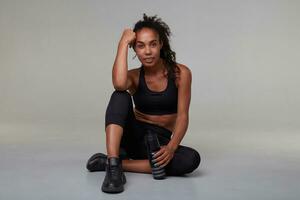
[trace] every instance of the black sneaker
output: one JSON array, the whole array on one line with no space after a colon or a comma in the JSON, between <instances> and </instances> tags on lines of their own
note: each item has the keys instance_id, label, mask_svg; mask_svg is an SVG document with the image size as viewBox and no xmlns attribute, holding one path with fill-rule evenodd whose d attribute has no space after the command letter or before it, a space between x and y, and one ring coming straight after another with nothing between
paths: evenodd
<instances>
[{"instance_id":1,"label":"black sneaker","mask_svg":"<svg viewBox=\"0 0 300 200\"><path fill-rule=\"evenodd\" d=\"M101 153L97 153L93 155L88 159L86 166L86 167L90 172L101 171L105 171L106 165L107 156L105 154Z\"/></svg>"},{"instance_id":2,"label":"black sneaker","mask_svg":"<svg viewBox=\"0 0 300 200\"><path fill-rule=\"evenodd\" d=\"M101 188L103 192L110 193L119 193L124 191L124 185L126 182L126 178L122 168L121 159L117 157L112 157L107 159L106 168L106 174Z\"/></svg>"},{"instance_id":3,"label":"black sneaker","mask_svg":"<svg viewBox=\"0 0 300 200\"><path fill-rule=\"evenodd\" d=\"M91 156L88 160L86 164L86 168L91 172L100 171L105 171L106 167L106 165L107 155L106 155L102 153L95 153L95 154ZM122 159L120 160L129 159L126 152L123 148L120 148L119 155L119 157Z\"/></svg>"}]
</instances>

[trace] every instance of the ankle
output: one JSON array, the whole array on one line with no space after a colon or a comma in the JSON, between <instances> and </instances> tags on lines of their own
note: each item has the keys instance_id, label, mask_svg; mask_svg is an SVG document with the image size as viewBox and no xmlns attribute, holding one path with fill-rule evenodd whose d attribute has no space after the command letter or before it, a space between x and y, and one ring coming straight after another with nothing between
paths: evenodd
<instances>
[{"instance_id":1,"label":"ankle","mask_svg":"<svg viewBox=\"0 0 300 200\"><path fill-rule=\"evenodd\" d=\"M119 156L117 155L109 155L108 153L107 157L108 159L111 158L118 158L119 160Z\"/></svg>"}]
</instances>

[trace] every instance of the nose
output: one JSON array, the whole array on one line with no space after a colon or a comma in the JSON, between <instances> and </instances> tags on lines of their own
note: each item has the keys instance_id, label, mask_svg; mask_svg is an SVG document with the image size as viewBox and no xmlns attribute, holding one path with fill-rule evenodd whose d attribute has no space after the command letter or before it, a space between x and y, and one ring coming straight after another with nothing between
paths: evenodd
<instances>
[{"instance_id":1,"label":"nose","mask_svg":"<svg viewBox=\"0 0 300 200\"><path fill-rule=\"evenodd\" d=\"M145 50L146 55L147 54L151 54L151 48L150 47L146 47Z\"/></svg>"}]
</instances>

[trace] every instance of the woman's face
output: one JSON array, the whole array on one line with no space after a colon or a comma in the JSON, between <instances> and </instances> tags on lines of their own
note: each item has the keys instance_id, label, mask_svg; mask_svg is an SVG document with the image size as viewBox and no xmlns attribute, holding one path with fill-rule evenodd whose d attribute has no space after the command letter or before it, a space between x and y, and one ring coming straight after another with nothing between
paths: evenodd
<instances>
[{"instance_id":1,"label":"woman's face","mask_svg":"<svg viewBox=\"0 0 300 200\"><path fill-rule=\"evenodd\" d=\"M160 50L162 47L162 45L159 40L159 36L156 31L153 30L149 28L142 28L142 29L136 32L135 51L139 60L144 66L148 66L150 67L155 65L159 62L160 58Z\"/></svg>"}]
</instances>

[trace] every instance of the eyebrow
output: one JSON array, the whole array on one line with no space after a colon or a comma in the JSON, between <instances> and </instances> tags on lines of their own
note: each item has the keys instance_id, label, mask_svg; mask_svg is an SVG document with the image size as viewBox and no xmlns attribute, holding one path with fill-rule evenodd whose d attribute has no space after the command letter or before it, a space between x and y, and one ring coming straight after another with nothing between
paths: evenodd
<instances>
[{"instance_id":1,"label":"eyebrow","mask_svg":"<svg viewBox=\"0 0 300 200\"><path fill-rule=\"evenodd\" d=\"M148 43L156 42L155 41L157 42L159 40L154 39L156 40L152 40ZM135 42L138 43L143 43L145 42L139 41Z\"/></svg>"}]
</instances>

